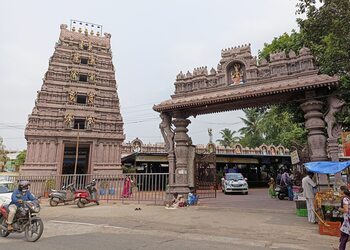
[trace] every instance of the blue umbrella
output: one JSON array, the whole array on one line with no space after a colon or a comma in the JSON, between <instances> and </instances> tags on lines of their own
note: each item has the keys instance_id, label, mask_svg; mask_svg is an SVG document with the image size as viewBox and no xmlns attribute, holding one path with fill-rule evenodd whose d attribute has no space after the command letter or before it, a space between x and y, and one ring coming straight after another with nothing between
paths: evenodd
<instances>
[{"instance_id":1,"label":"blue umbrella","mask_svg":"<svg viewBox=\"0 0 350 250\"><path fill-rule=\"evenodd\" d=\"M312 172L322 174L334 174L340 172L350 166L350 161L342 162L321 161L320 161L318 162L311 162L305 163L306 170Z\"/></svg>"}]
</instances>

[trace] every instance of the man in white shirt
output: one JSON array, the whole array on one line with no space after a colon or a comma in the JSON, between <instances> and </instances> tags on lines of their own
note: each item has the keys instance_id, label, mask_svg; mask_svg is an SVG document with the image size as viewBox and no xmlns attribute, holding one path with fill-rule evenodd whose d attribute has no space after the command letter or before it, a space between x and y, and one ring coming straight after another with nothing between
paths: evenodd
<instances>
[{"instance_id":1,"label":"man in white shirt","mask_svg":"<svg viewBox=\"0 0 350 250\"><path fill-rule=\"evenodd\" d=\"M315 192L314 189L316 186L316 184L312 179L314 175L314 173L310 172L308 172L306 178L305 176L302 180L303 195L306 199L306 202L308 214L308 221L311 223L315 223L315 216L313 211L314 209Z\"/></svg>"}]
</instances>

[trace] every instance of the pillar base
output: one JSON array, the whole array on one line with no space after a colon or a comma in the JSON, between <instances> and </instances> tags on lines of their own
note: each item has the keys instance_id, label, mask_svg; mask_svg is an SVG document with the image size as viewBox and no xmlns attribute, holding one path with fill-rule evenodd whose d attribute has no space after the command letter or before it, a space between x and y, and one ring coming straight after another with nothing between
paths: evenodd
<instances>
[{"instance_id":1,"label":"pillar base","mask_svg":"<svg viewBox=\"0 0 350 250\"><path fill-rule=\"evenodd\" d=\"M187 200L188 193L190 192L190 187L189 189L188 185L175 185L177 184L169 186L169 190L166 193L166 201L169 201L173 199L173 195L174 193L178 193L179 195L183 195L186 200Z\"/></svg>"}]
</instances>

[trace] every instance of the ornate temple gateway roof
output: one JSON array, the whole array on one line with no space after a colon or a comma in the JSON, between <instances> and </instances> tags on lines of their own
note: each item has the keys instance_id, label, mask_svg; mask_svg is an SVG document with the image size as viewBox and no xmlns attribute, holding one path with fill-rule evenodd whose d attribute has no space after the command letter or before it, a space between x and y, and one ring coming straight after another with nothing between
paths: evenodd
<instances>
[{"instance_id":1,"label":"ornate temple gateway roof","mask_svg":"<svg viewBox=\"0 0 350 250\"><path fill-rule=\"evenodd\" d=\"M177 75L175 86L175 92L169 100L164 101L159 104L154 106L153 109L158 112L165 112L182 111L190 115L202 114L268 105L300 99L305 90L310 90L324 88L331 88L338 85L338 77L318 74L318 70L315 66L313 57L308 48L302 48L297 55L294 51L290 51L288 55L284 52L275 53L270 55L270 63L263 59L258 65L256 57L251 56L251 49L249 44L243 46L222 50L221 54L222 58L215 71L214 67L208 72L207 67L196 68L191 74L189 71L185 74L181 72Z\"/></svg>"}]
</instances>

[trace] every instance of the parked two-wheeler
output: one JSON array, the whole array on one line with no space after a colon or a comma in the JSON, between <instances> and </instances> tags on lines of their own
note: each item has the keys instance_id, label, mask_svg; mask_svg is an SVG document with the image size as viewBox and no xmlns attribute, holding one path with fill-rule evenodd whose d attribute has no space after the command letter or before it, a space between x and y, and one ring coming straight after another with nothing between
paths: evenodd
<instances>
[{"instance_id":1,"label":"parked two-wheeler","mask_svg":"<svg viewBox=\"0 0 350 250\"><path fill-rule=\"evenodd\" d=\"M81 208L85 207L85 205L91 203L95 203L99 206L99 202L97 196L96 181L94 180L88 185L87 185L85 190L76 190L74 194L74 199L77 203L77 205L80 209Z\"/></svg>"},{"instance_id":2,"label":"parked two-wheeler","mask_svg":"<svg viewBox=\"0 0 350 250\"><path fill-rule=\"evenodd\" d=\"M276 196L281 200L284 200L287 196L288 198L288 190L287 186L284 186L278 185L275 189Z\"/></svg>"},{"instance_id":3,"label":"parked two-wheeler","mask_svg":"<svg viewBox=\"0 0 350 250\"><path fill-rule=\"evenodd\" d=\"M40 207L39 203L36 199L35 201L23 201L21 206L17 210L12 224L13 228L12 232L7 230L7 225L6 221L9 213L8 205L3 205L0 209L0 237L7 237L11 233L20 233L25 232L25 237L27 241L34 242L38 240L42 236L44 226L41 218L35 215L40 212Z\"/></svg>"},{"instance_id":4,"label":"parked two-wheeler","mask_svg":"<svg viewBox=\"0 0 350 250\"><path fill-rule=\"evenodd\" d=\"M66 204L66 203L74 200L74 194L75 190L74 185L73 183L62 187L62 190L51 190L51 192L49 195L50 200L49 201L50 206L54 207L58 205L60 203Z\"/></svg>"}]
</instances>

